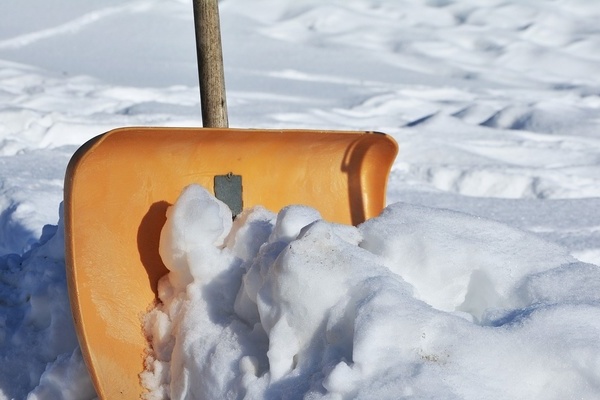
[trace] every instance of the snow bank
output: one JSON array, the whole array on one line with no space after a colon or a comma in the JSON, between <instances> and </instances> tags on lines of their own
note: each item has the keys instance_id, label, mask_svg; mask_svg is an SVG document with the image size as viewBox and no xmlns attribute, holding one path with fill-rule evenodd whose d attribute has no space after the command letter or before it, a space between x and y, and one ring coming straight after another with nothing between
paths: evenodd
<instances>
[{"instance_id":1,"label":"snow bank","mask_svg":"<svg viewBox=\"0 0 600 400\"><path fill-rule=\"evenodd\" d=\"M161 256L171 272L159 284L160 305L147 316L145 329L154 349L142 378L151 398L242 398L269 399L287 398L328 399L356 398L535 399L594 398L600 387L600 268L575 261L563 248L502 224L454 212L402 204L390 205L381 216L356 227L325 223L314 209L292 205L276 215L261 208L249 209L233 222L224 205L199 186L189 186L168 213L168 220L161 237Z\"/></svg>"},{"instance_id":2,"label":"snow bank","mask_svg":"<svg viewBox=\"0 0 600 400\"><path fill-rule=\"evenodd\" d=\"M0 365L0 399L28 398L28 400L57 399L71 400L92 399L95 394L86 366L83 362L73 324L66 285L64 253L64 239L62 222L57 226L46 225L39 243L22 256L11 254L0 257L0 290L2 297L0 304L0 354L2 355Z\"/></svg>"}]
</instances>

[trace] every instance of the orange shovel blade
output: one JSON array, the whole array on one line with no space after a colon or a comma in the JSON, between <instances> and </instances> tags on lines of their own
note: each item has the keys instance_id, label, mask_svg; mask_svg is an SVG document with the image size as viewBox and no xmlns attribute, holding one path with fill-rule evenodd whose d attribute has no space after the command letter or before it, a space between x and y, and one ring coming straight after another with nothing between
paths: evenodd
<instances>
[{"instance_id":1,"label":"orange shovel blade","mask_svg":"<svg viewBox=\"0 0 600 400\"><path fill-rule=\"evenodd\" d=\"M325 220L336 222L357 224L380 213L384 206L387 178L397 151L397 145L389 136L379 133L290 130L281 131L195 128L122 128L99 136L82 146L73 156L66 173L65 194L66 261L70 298L80 344L99 396L103 399L137 399L143 392L139 378L148 344L142 332L141 318L155 303L157 282L167 271L158 254L158 243L167 207L175 202L184 187L195 182L214 192L215 177L231 174L241 176L241 198L244 208L261 205L275 212L289 204L304 204L318 209Z\"/></svg>"}]
</instances>

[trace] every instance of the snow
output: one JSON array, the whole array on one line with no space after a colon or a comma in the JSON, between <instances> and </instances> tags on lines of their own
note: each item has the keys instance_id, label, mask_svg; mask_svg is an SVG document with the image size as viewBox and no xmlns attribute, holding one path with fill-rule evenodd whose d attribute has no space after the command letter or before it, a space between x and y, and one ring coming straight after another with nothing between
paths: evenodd
<instances>
[{"instance_id":1,"label":"snow","mask_svg":"<svg viewBox=\"0 0 600 400\"><path fill-rule=\"evenodd\" d=\"M385 398L530 399L595 398L600 391L598 333L600 242L600 34L597 28L600 4L594 0L477 0L302 0L222 0L220 4L230 123L236 127L343 129L384 131L401 144L388 186L388 207L382 216L355 228L321 222L317 210L294 206L281 210L249 209L231 225L227 210L199 188L190 188L170 213L161 243L161 255L172 271L161 285L162 306L153 313L146 328L152 331L156 353L144 381L155 388L157 397L202 391L204 398L225 398L224 392L256 398L280 398L283 392L294 398ZM136 125L200 126L191 3L181 0L105 0L1 2L0 52L0 399L83 399L95 397L74 334L66 290L62 228L59 215L64 172L69 158L84 141L111 128Z\"/></svg>"},{"instance_id":2,"label":"snow","mask_svg":"<svg viewBox=\"0 0 600 400\"><path fill-rule=\"evenodd\" d=\"M147 359L148 371L143 376L144 385L152 391L146 398L243 398L256 399L299 398L319 399L444 398L470 399L493 398L528 399L594 398L600 386L599 360L600 311L598 297L600 270L597 266L576 261L563 247L500 223L452 211L399 203L389 206L382 215L356 227L325 223L315 211L303 206L289 206L276 215L261 208L247 210L234 224L227 240L222 240L232 217L211 210L225 206L199 186L189 186L170 210L161 238L161 256L171 272L159 284L160 305L148 315L144 326L155 351ZM184 237L195 237L194 245L182 251L181 227L190 227ZM182 259L188 272L185 286L181 284ZM196 213L195 219L178 219Z\"/></svg>"}]
</instances>

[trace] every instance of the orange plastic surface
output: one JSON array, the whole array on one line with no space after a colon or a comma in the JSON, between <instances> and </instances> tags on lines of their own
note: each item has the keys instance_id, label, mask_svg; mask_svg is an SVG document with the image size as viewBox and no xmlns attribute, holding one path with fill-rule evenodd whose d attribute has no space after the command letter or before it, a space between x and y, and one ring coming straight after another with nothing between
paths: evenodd
<instances>
[{"instance_id":1,"label":"orange plastic surface","mask_svg":"<svg viewBox=\"0 0 600 400\"><path fill-rule=\"evenodd\" d=\"M282 131L194 128L121 128L97 137L81 147L71 159L65 179L65 214L67 270L70 298L80 345L100 399L138 399L143 392L139 379L147 343L142 331L141 321L144 314L155 304L157 282L167 271L158 254L158 242L167 207L175 202L182 189L191 183L198 183L213 191L214 176L231 173L242 176L244 209L260 204L275 212L290 204L306 204L318 209L326 220L357 224L380 213L384 206L387 178L397 151L397 145L389 136L377 133L288 130Z\"/></svg>"}]
</instances>

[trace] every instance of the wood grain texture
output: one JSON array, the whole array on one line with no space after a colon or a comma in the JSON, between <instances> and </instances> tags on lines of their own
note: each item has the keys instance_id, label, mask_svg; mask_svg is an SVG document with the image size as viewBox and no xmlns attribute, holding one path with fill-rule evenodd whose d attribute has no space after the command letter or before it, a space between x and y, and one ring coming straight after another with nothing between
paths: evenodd
<instances>
[{"instance_id":1,"label":"wood grain texture","mask_svg":"<svg viewBox=\"0 0 600 400\"><path fill-rule=\"evenodd\" d=\"M228 127L228 121L225 86L223 61L218 4L218 0L193 0L199 78L203 127L224 128Z\"/></svg>"}]
</instances>

